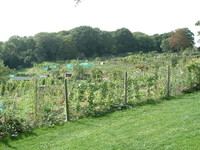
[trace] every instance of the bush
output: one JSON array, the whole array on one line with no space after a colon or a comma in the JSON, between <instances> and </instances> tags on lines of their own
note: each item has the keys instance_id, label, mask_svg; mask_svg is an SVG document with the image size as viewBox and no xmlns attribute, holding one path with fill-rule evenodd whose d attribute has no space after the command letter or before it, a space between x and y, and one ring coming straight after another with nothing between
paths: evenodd
<instances>
[{"instance_id":1,"label":"bush","mask_svg":"<svg viewBox=\"0 0 200 150\"><path fill-rule=\"evenodd\" d=\"M13 115L5 115L1 117L0 118L0 139L2 139L6 137L14 138L21 134L21 133L28 132L32 131L33 127L34 126L31 126L28 122L21 118L17 117Z\"/></svg>"},{"instance_id":2,"label":"bush","mask_svg":"<svg viewBox=\"0 0 200 150\"><path fill-rule=\"evenodd\" d=\"M77 64L73 66L73 73L72 78L77 80L78 79L83 79L84 77L85 70L84 70L83 66Z\"/></svg>"},{"instance_id":3,"label":"bush","mask_svg":"<svg viewBox=\"0 0 200 150\"><path fill-rule=\"evenodd\" d=\"M10 74L12 74L16 71L12 70L6 66L4 65L3 61L0 60L0 82L3 82L8 80L8 75Z\"/></svg>"},{"instance_id":4,"label":"bush","mask_svg":"<svg viewBox=\"0 0 200 150\"><path fill-rule=\"evenodd\" d=\"M103 73L101 69L95 68L91 70L91 78L94 79L100 79L100 81L103 77Z\"/></svg>"}]
</instances>

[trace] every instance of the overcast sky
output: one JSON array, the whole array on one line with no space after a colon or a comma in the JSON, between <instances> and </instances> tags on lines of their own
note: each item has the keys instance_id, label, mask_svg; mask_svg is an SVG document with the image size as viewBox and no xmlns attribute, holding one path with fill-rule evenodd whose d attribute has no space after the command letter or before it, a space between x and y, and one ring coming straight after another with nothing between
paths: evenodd
<instances>
[{"instance_id":1,"label":"overcast sky","mask_svg":"<svg viewBox=\"0 0 200 150\"><path fill-rule=\"evenodd\" d=\"M100 28L101 30L112 31L123 27L128 28L131 32L135 32L139 31L151 35L158 33L160 34L180 28L189 28L196 36L198 29L200 32L200 27L196 27L195 24L200 18L200 0L85 0L76 7L74 0L0 0L0 41L6 41L10 37L14 35L25 36L32 36L40 32L57 32L63 30L68 30L83 25Z\"/></svg>"}]
</instances>

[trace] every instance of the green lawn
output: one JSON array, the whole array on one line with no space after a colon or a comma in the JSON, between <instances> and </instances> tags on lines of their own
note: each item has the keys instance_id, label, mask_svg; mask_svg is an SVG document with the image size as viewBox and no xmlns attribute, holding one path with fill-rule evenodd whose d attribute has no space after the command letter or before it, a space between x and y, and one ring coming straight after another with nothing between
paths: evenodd
<instances>
[{"instance_id":1,"label":"green lawn","mask_svg":"<svg viewBox=\"0 0 200 150\"><path fill-rule=\"evenodd\" d=\"M176 150L196 150L200 149L200 92L198 92L177 97L173 99L164 101L161 103L153 105L140 106L129 110L121 111L106 115L107 116L96 118L88 118L68 123L62 126L57 126L53 128L44 128L35 130L32 135L22 138L18 140L12 141L6 143L0 142L0 150L14 149L19 150L92 150L137 150L141 149L148 150L161 150L165 149Z\"/></svg>"}]
</instances>

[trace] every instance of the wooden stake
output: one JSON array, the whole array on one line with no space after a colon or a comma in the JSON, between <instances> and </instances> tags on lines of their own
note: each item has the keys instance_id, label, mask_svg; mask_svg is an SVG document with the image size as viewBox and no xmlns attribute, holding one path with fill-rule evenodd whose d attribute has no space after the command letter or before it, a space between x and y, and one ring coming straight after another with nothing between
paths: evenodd
<instances>
[{"instance_id":1,"label":"wooden stake","mask_svg":"<svg viewBox=\"0 0 200 150\"><path fill-rule=\"evenodd\" d=\"M66 120L64 121L69 121L69 111L68 98L68 93L67 84L67 80L65 77L64 81L65 89L65 104L66 116Z\"/></svg>"},{"instance_id":2,"label":"wooden stake","mask_svg":"<svg viewBox=\"0 0 200 150\"><path fill-rule=\"evenodd\" d=\"M38 115L38 94L37 83L37 79L35 82L35 123L34 123L36 127L38 119L37 113Z\"/></svg>"},{"instance_id":3,"label":"wooden stake","mask_svg":"<svg viewBox=\"0 0 200 150\"><path fill-rule=\"evenodd\" d=\"M127 70L124 74L124 98L123 103L126 104L127 102Z\"/></svg>"},{"instance_id":4,"label":"wooden stake","mask_svg":"<svg viewBox=\"0 0 200 150\"><path fill-rule=\"evenodd\" d=\"M166 96L169 97L170 95L170 77L171 73L170 70L170 66L168 66L167 80L167 91Z\"/></svg>"}]
</instances>

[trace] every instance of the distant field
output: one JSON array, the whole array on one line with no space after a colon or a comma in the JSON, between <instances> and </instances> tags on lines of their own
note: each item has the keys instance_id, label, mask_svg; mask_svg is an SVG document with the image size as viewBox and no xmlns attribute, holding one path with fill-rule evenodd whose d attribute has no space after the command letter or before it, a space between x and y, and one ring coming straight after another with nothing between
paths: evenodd
<instances>
[{"instance_id":1,"label":"distant field","mask_svg":"<svg viewBox=\"0 0 200 150\"><path fill-rule=\"evenodd\" d=\"M121 111L106 115L107 116L96 118L88 118L68 123L62 126L57 126L53 128L43 128L35 130L32 135L14 141L0 142L0 150L8 150L12 149L21 150L77 150L128 150L126 149L135 150L143 149L145 150L149 149L160 150L166 149L175 150L197 150L200 146L200 108L199 110L200 102L200 92L195 93L189 94L176 97L170 100L163 101L162 103L137 107L129 110Z\"/></svg>"}]
</instances>

